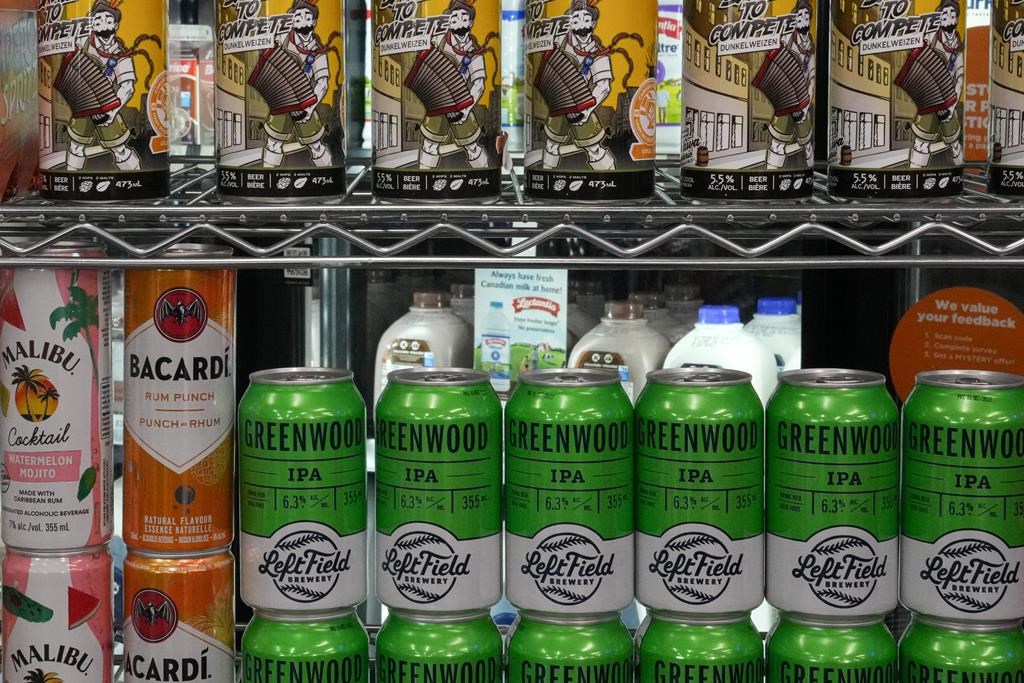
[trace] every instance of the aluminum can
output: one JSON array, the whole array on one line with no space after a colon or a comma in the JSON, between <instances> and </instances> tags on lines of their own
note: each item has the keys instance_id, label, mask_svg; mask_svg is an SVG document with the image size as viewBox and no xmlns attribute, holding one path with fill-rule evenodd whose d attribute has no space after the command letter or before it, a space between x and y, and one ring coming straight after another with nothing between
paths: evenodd
<instances>
[{"instance_id":1,"label":"aluminum can","mask_svg":"<svg viewBox=\"0 0 1024 683\"><path fill-rule=\"evenodd\" d=\"M900 596L904 605L914 612L957 621L1000 621L1024 618L1024 456L1024 377L998 372L960 370L921 372L903 410L903 469Z\"/></svg>"},{"instance_id":2,"label":"aluminum can","mask_svg":"<svg viewBox=\"0 0 1024 683\"><path fill-rule=\"evenodd\" d=\"M524 372L505 409L506 592L509 600L520 609L556 613L560 615L608 613L624 609L632 602L634 586L634 410L614 371L596 369L553 369Z\"/></svg>"},{"instance_id":3,"label":"aluminum can","mask_svg":"<svg viewBox=\"0 0 1024 683\"><path fill-rule=\"evenodd\" d=\"M897 604L899 497L899 413L885 386L885 378L877 373L836 368L786 371L779 375L780 385L766 408L766 458L767 600L778 609L807 615L856 617L889 613Z\"/></svg>"},{"instance_id":4,"label":"aluminum can","mask_svg":"<svg viewBox=\"0 0 1024 683\"><path fill-rule=\"evenodd\" d=\"M448 683L501 683L503 671L502 637L486 611L445 614L391 610L376 639L376 683L422 683L426 681L444 681Z\"/></svg>"},{"instance_id":5,"label":"aluminum can","mask_svg":"<svg viewBox=\"0 0 1024 683\"><path fill-rule=\"evenodd\" d=\"M582 615L521 612L509 637L507 660L507 683L552 683L556 681L602 681L606 683L632 683L634 650L630 634L615 613Z\"/></svg>"},{"instance_id":6,"label":"aluminum can","mask_svg":"<svg viewBox=\"0 0 1024 683\"><path fill-rule=\"evenodd\" d=\"M0 478L2 497L2 538L5 545L34 550L71 549L102 544L110 539L113 528L113 460L111 434L111 394L109 322L110 306L109 272L78 267L86 258L104 254L94 243L66 243L45 251L47 256L69 258L68 268L6 270L0 276L0 426L6 441Z\"/></svg>"},{"instance_id":7,"label":"aluminum can","mask_svg":"<svg viewBox=\"0 0 1024 683\"><path fill-rule=\"evenodd\" d=\"M188 556L129 551L124 566L124 663L125 681L155 681L166 683L177 681L233 681L235 676L234 561L229 551L219 550Z\"/></svg>"},{"instance_id":8,"label":"aluminum can","mask_svg":"<svg viewBox=\"0 0 1024 683\"><path fill-rule=\"evenodd\" d=\"M653 609L686 614L716 614L751 611L762 603L764 596L764 499L763 495L764 449L764 410L747 372L699 368L677 368L652 371L636 406L637 509L636 530L636 592L638 601Z\"/></svg>"},{"instance_id":9,"label":"aluminum can","mask_svg":"<svg viewBox=\"0 0 1024 683\"><path fill-rule=\"evenodd\" d=\"M992 683L1021 683L1024 679L1024 634L1020 620L985 623L950 622L917 615L899 642L900 683L934 683L938 681L988 681Z\"/></svg>"},{"instance_id":10,"label":"aluminum can","mask_svg":"<svg viewBox=\"0 0 1024 683\"><path fill-rule=\"evenodd\" d=\"M257 611L245 630L241 644L241 683L305 683L309 681L321 681L335 683L364 683L369 680L369 643L367 634L355 613L350 611L299 615Z\"/></svg>"},{"instance_id":11,"label":"aluminum can","mask_svg":"<svg viewBox=\"0 0 1024 683\"><path fill-rule=\"evenodd\" d=\"M233 535L235 384L235 270L187 269L189 258L228 256L231 251L210 245L180 244L168 251L167 256L181 259L183 269L129 270L125 273L124 413L125 455L124 502L124 539L132 549L162 552L197 552L230 545Z\"/></svg>"},{"instance_id":12,"label":"aluminum can","mask_svg":"<svg viewBox=\"0 0 1024 683\"><path fill-rule=\"evenodd\" d=\"M61 681L95 681L99 683L111 683L113 676L112 581L113 577L111 557L105 544L67 552L36 551L32 554L8 547L3 562L3 677L5 681L33 683L57 683Z\"/></svg>"},{"instance_id":13,"label":"aluminum can","mask_svg":"<svg viewBox=\"0 0 1024 683\"><path fill-rule=\"evenodd\" d=\"M831 58L829 66L831 115L828 178L831 194L857 198L896 199L960 194L962 187L965 102L966 0L931 0L926 3L902 3L890 6L883 3L831 0ZM916 27L908 34L907 26Z\"/></svg>"},{"instance_id":14,"label":"aluminum can","mask_svg":"<svg viewBox=\"0 0 1024 683\"><path fill-rule=\"evenodd\" d=\"M325 368L287 368L254 372L239 407L239 455L241 599L256 609L295 612L335 612L363 601L366 595L366 497L365 406L349 371Z\"/></svg>"},{"instance_id":15,"label":"aluminum can","mask_svg":"<svg viewBox=\"0 0 1024 683\"><path fill-rule=\"evenodd\" d=\"M718 615L702 615L696 618L652 610L636 635L638 654L637 683L664 683L728 681L732 683L763 683L765 670L763 642L748 613L737 613Z\"/></svg>"},{"instance_id":16,"label":"aluminum can","mask_svg":"<svg viewBox=\"0 0 1024 683\"><path fill-rule=\"evenodd\" d=\"M818 3L814 0L745 3L728 0L712 0L707 4L683 3L684 33L692 38L683 55L683 134L681 144L681 187L682 195L725 200L811 197L813 182Z\"/></svg>"},{"instance_id":17,"label":"aluminum can","mask_svg":"<svg viewBox=\"0 0 1024 683\"><path fill-rule=\"evenodd\" d=\"M169 190L168 131L170 114L167 98L167 2L163 0L138 0L123 4L117 0L48 0L37 3L40 138L39 159L42 195L49 199L87 201L120 201L166 197Z\"/></svg>"},{"instance_id":18,"label":"aluminum can","mask_svg":"<svg viewBox=\"0 0 1024 683\"><path fill-rule=\"evenodd\" d=\"M992 0L990 14L990 33L992 45L990 52L988 102L988 128L989 134L988 161L988 189L993 193L1018 196L1024 194L1024 163L1018 155L1024 141L1011 123L1024 117L1024 67L1021 62L1024 45L1020 37L1024 34L1024 7L1009 0Z\"/></svg>"},{"instance_id":19,"label":"aluminum can","mask_svg":"<svg viewBox=\"0 0 1024 683\"><path fill-rule=\"evenodd\" d=\"M869 683L898 683L897 644L883 622L881 616L850 618L840 621L824 620L784 614L769 635L766 649L767 683L821 683L827 681L865 681Z\"/></svg>"},{"instance_id":20,"label":"aluminum can","mask_svg":"<svg viewBox=\"0 0 1024 683\"><path fill-rule=\"evenodd\" d=\"M525 26L525 100L524 104L525 190L533 198L579 201L644 199L653 195L656 145L657 0L600 4L595 0L527 0Z\"/></svg>"},{"instance_id":21,"label":"aluminum can","mask_svg":"<svg viewBox=\"0 0 1024 683\"><path fill-rule=\"evenodd\" d=\"M391 372L375 411L377 596L388 607L426 612L459 612L488 608L501 598L501 406L487 373L475 370L418 368Z\"/></svg>"},{"instance_id":22,"label":"aluminum can","mask_svg":"<svg viewBox=\"0 0 1024 683\"><path fill-rule=\"evenodd\" d=\"M501 166L506 137L501 128L501 0L426 0L416 3L398 3L391 0L373 0L372 37L373 192L377 198L432 201L497 198L501 190Z\"/></svg>"},{"instance_id":23,"label":"aluminum can","mask_svg":"<svg viewBox=\"0 0 1024 683\"><path fill-rule=\"evenodd\" d=\"M276 202L344 194L345 188L344 42L342 4L312 0L259 0L243 3L236 0L216 0L216 30L217 188L221 195Z\"/></svg>"}]
</instances>

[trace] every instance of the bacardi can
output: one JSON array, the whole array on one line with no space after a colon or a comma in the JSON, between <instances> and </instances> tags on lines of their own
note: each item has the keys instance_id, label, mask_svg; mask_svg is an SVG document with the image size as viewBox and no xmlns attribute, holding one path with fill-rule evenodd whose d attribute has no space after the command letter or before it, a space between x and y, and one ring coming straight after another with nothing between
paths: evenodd
<instances>
[{"instance_id":1,"label":"bacardi can","mask_svg":"<svg viewBox=\"0 0 1024 683\"><path fill-rule=\"evenodd\" d=\"M18 269L3 271L0 280L0 425L5 441L0 482L2 494L2 537L5 545L34 550L69 549L98 545L110 540L113 526L113 465L110 404L111 395L109 321L110 301L109 272L87 268L87 257L102 256L102 250L92 244L62 244L46 251L46 256L68 258L68 267L56 269Z\"/></svg>"},{"instance_id":2,"label":"bacardi can","mask_svg":"<svg viewBox=\"0 0 1024 683\"><path fill-rule=\"evenodd\" d=\"M549 369L522 373L505 410L506 472L506 575L508 599L520 609L564 614L589 614L615 612L628 606L634 598L633 496L634 472L633 408L614 371L595 369Z\"/></svg>"},{"instance_id":3,"label":"bacardi can","mask_svg":"<svg viewBox=\"0 0 1024 683\"><path fill-rule=\"evenodd\" d=\"M353 611L334 613L297 615L257 611L245 630L241 644L241 683L306 683L312 681L336 683L366 683L369 679L369 646L367 633Z\"/></svg>"},{"instance_id":4,"label":"bacardi can","mask_svg":"<svg viewBox=\"0 0 1024 683\"><path fill-rule=\"evenodd\" d=\"M1024 112L1024 7L1009 0L992 0L990 8L990 36L991 44L989 70L988 109L988 187L990 192L1006 195L1024 195L1024 159L1019 155L1024 149L1024 142L1012 122L1020 120Z\"/></svg>"},{"instance_id":5,"label":"bacardi can","mask_svg":"<svg viewBox=\"0 0 1024 683\"><path fill-rule=\"evenodd\" d=\"M904 605L913 612L965 622L1010 620L1024 618L1024 460L1024 377L998 372L959 370L922 372L903 409L903 470L900 597Z\"/></svg>"},{"instance_id":6,"label":"bacardi can","mask_svg":"<svg viewBox=\"0 0 1024 683\"><path fill-rule=\"evenodd\" d=\"M132 549L162 552L197 552L230 545L233 537L233 504L235 399L234 382L235 270L187 268L190 258L229 256L230 250L209 245L181 244L168 251L167 256L181 259L181 269L129 270L125 272L124 415L124 539Z\"/></svg>"},{"instance_id":7,"label":"bacardi can","mask_svg":"<svg viewBox=\"0 0 1024 683\"><path fill-rule=\"evenodd\" d=\"M45 1L38 3L38 61L40 90L39 163L44 198L83 201L121 201L164 197L169 192L168 132L171 108L167 100L167 2L163 0L89 0Z\"/></svg>"},{"instance_id":8,"label":"bacardi can","mask_svg":"<svg viewBox=\"0 0 1024 683\"><path fill-rule=\"evenodd\" d=\"M849 617L886 614L897 605L899 498L899 423L897 407L885 386L885 377L875 372L834 369L785 371L766 411L766 456L767 600L778 609L808 615Z\"/></svg>"},{"instance_id":9,"label":"bacardi can","mask_svg":"<svg viewBox=\"0 0 1024 683\"><path fill-rule=\"evenodd\" d=\"M365 405L355 386L351 371L325 368L285 368L251 373L250 384L239 406L239 462L241 599L256 609L295 612L333 612L362 602L366 595L366 510Z\"/></svg>"},{"instance_id":10,"label":"bacardi can","mask_svg":"<svg viewBox=\"0 0 1024 683\"><path fill-rule=\"evenodd\" d=\"M746 372L700 368L678 368L652 371L636 406L637 507L636 536L636 598L651 609L690 614L715 614L752 611L762 603L764 596L764 565L763 452L764 410Z\"/></svg>"},{"instance_id":11,"label":"bacardi can","mask_svg":"<svg viewBox=\"0 0 1024 683\"><path fill-rule=\"evenodd\" d=\"M61 681L93 681L97 683L111 683L113 677L112 580L112 563L106 545L67 552L37 551L31 554L8 546L3 562L3 624L2 635L4 680L13 682L40 683L57 683Z\"/></svg>"},{"instance_id":12,"label":"bacardi can","mask_svg":"<svg viewBox=\"0 0 1024 683\"><path fill-rule=\"evenodd\" d=\"M638 660L637 683L707 683L727 681L731 683L763 683L765 670L763 642L748 613L738 613L692 617L652 610L637 634Z\"/></svg>"},{"instance_id":13,"label":"bacardi can","mask_svg":"<svg viewBox=\"0 0 1024 683\"><path fill-rule=\"evenodd\" d=\"M345 190L344 79L344 56L343 9L340 3L314 0L259 0L241 3L236 0L216 0L216 30L217 188L221 195L278 202L343 194Z\"/></svg>"},{"instance_id":14,"label":"bacardi can","mask_svg":"<svg viewBox=\"0 0 1024 683\"><path fill-rule=\"evenodd\" d=\"M917 615L901 639L899 646L900 683L932 683L948 681L1006 683L1024 683L1024 634L1020 620L984 623L952 622Z\"/></svg>"},{"instance_id":15,"label":"bacardi can","mask_svg":"<svg viewBox=\"0 0 1024 683\"><path fill-rule=\"evenodd\" d=\"M579 615L521 612L508 641L507 670L507 683L552 683L556 681L601 681L605 683L633 683L634 648L630 634L615 613Z\"/></svg>"},{"instance_id":16,"label":"bacardi can","mask_svg":"<svg viewBox=\"0 0 1024 683\"><path fill-rule=\"evenodd\" d=\"M850 618L841 621L821 620L794 614L783 616L769 635L766 650L767 674L766 683L817 683L847 681L864 681L868 683L898 683L897 643L882 621L882 616Z\"/></svg>"},{"instance_id":17,"label":"bacardi can","mask_svg":"<svg viewBox=\"0 0 1024 683\"><path fill-rule=\"evenodd\" d=\"M372 20L373 193L381 199L446 200L497 198L501 190L501 166L506 137L501 128L501 71L500 0L428 0L405 4L387 0L373 0Z\"/></svg>"},{"instance_id":18,"label":"bacardi can","mask_svg":"<svg viewBox=\"0 0 1024 683\"><path fill-rule=\"evenodd\" d=\"M490 607L501 598L501 406L487 373L475 370L418 368L392 372L375 409L377 596L388 607L426 612L459 612Z\"/></svg>"},{"instance_id":19,"label":"bacardi can","mask_svg":"<svg viewBox=\"0 0 1024 683\"><path fill-rule=\"evenodd\" d=\"M183 681L233 681L235 676L234 561L229 551L219 550L188 556L129 552L124 565L124 681L150 681L164 683Z\"/></svg>"},{"instance_id":20,"label":"bacardi can","mask_svg":"<svg viewBox=\"0 0 1024 683\"><path fill-rule=\"evenodd\" d=\"M376 683L422 683L426 681L444 681L448 683L501 683L503 679L503 652L501 635L486 611L445 614L391 610L376 639Z\"/></svg>"}]
</instances>

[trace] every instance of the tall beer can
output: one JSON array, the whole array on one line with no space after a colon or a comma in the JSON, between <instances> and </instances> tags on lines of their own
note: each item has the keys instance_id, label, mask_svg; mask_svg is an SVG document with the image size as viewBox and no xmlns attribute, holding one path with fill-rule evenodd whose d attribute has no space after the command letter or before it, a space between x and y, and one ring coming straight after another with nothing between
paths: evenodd
<instances>
[{"instance_id":1,"label":"tall beer can","mask_svg":"<svg viewBox=\"0 0 1024 683\"><path fill-rule=\"evenodd\" d=\"M3 514L2 538L6 545L33 550L71 549L102 544L110 539L113 528L113 462L110 417L109 272L87 268L86 257L103 255L95 244L68 244L47 250L46 255L69 259L68 267L53 269L15 269L0 272L0 428L6 439L0 480Z\"/></svg>"},{"instance_id":2,"label":"tall beer can","mask_svg":"<svg viewBox=\"0 0 1024 683\"><path fill-rule=\"evenodd\" d=\"M1019 156L1024 149L1019 123L1024 115L1024 6L1009 0L992 0L990 11L990 55L988 101L989 162L988 185L990 192L1006 195L1024 195L1024 157Z\"/></svg>"}]
</instances>

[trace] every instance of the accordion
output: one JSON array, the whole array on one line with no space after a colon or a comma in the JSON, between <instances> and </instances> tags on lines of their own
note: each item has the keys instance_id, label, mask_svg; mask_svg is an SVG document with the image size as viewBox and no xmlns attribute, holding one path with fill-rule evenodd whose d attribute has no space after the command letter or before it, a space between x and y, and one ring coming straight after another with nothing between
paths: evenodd
<instances>
[{"instance_id":1,"label":"accordion","mask_svg":"<svg viewBox=\"0 0 1024 683\"><path fill-rule=\"evenodd\" d=\"M947 109L957 101L956 87L953 75L949 70L946 59L935 50L927 46L920 46L911 51L893 83L905 91L918 108L918 114L928 114Z\"/></svg>"},{"instance_id":2,"label":"accordion","mask_svg":"<svg viewBox=\"0 0 1024 683\"><path fill-rule=\"evenodd\" d=\"M803 69L800 57L791 50L780 46L768 52L753 81L753 85L762 91L773 107L775 116L781 116L794 113L807 107L810 101L809 92L809 80Z\"/></svg>"},{"instance_id":3,"label":"accordion","mask_svg":"<svg viewBox=\"0 0 1024 683\"><path fill-rule=\"evenodd\" d=\"M64 56L54 80L53 86L70 106L72 118L82 118L105 113L114 109L121 104L111 80L103 75L103 68L99 62L85 52L76 51Z\"/></svg>"},{"instance_id":4,"label":"accordion","mask_svg":"<svg viewBox=\"0 0 1024 683\"><path fill-rule=\"evenodd\" d=\"M404 85L412 91L425 107L427 116L436 116L459 111L471 105L473 98L468 85L453 61L435 47L420 51L404 81Z\"/></svg>"},{"instance_id":5,"label":"accordion","mask_svg":"<svg viewBox=\"0 0 1024 683\"><path fill-rule=\"evenodd\" d=\"M585 78L580 72L579 66L560 49L555 48L544 53L533 83L549 108L549 116L561 116L582 111L594 106L596 102Z\"/></svg>"},{"instance_id":6,"label":"accordion","mask_svg":"<svg viewBox=\"0 0 1024 683\"><path fill-rule=\"evenodd\" d=\"M309 78L303 71L302 64L278 44L262 52L247 81L267 103L273 115L291 113L303 110L315 105L318 101Z\"/></svg>"}]
</instances>

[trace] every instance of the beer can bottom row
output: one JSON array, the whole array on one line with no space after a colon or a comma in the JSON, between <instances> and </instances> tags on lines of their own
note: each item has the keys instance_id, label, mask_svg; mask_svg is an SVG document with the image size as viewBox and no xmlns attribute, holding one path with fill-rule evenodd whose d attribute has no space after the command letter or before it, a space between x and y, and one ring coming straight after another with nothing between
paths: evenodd
<instances>
[{"instance_id":1,"label":"beer can bottom row","mask_svg":"<svg viewBox=\"0 0 1024 683\"><path fill-rule=\"evenodd\" d=\"M912 622L900 641L899 650L899 664L902 680L911 683L931 681L991 681L995 683L1019 683L1024 680L1024 631L1021 627L1021 620L994 622L986 624L955 622L915 614Z\"/></svg>"},{"instance_id":2,"label":"beer can bottom row","mask_svg":"<svg viewBox=\"0 0 1024 683\"><path fill-rule=\"evenodd\" d=\"M784 613L769 636L766 651L767 683L805 683L828 681L869 681L873 683L897 683L897 644L884 624L882 616L831 620Z\"/></svg>"},{"instance_id":3,"label":"beer can bottom row","mask_svg":"<svg viewBox=\"0 0 1024 683\"><path fill-rule=\"evenodd\" d=\"M479 683L501 683L503 670L502 637L486 610L443 615L392 609L376 638L376 683L407 683L411 681L457 681Z\"/></svg>"},{"instance_id":4,"label":"beer can bottom row","mask_svg":"<svg viewBox=\"0 0 1024 683\"><path fill-rule=\"evenodd\" d=\"M507 658L507 679L509 683L539 683L557 681L604 681L608 683L631 683L633 679L633 644L629 632L615 613L588 615L571 615L531 612L521 612L509 640Z\"/></svg>"},{"instance_id":5,"label":"beer can bottom row","mask_svg":"<svg viewBox=\"0 0 1024 683\"><path fill-rule=\"evenodd\" d=\"M369 643L367 633L353 611L349 610L332 614L304 615L288 615L267 611L257 611L244 633L241 644L242 658L241 680L245 683L268 683L272 681L330 681L334 683L364 683L369 680Z\"/></svg>"},{"instance_id":6,"label":"beer can bottom row","mask_svg":"<svg viewBox=\"0 0 1024 683\"><path fill-rule=\"evenodd\" d=\"M733 683L760 683L765 679L764 644L748 613L700 616L695 618L659 611L650 611L636 636L639 657L636 683L660 683L690 681L729 681Z\"/></svg>"}]
</instances>

